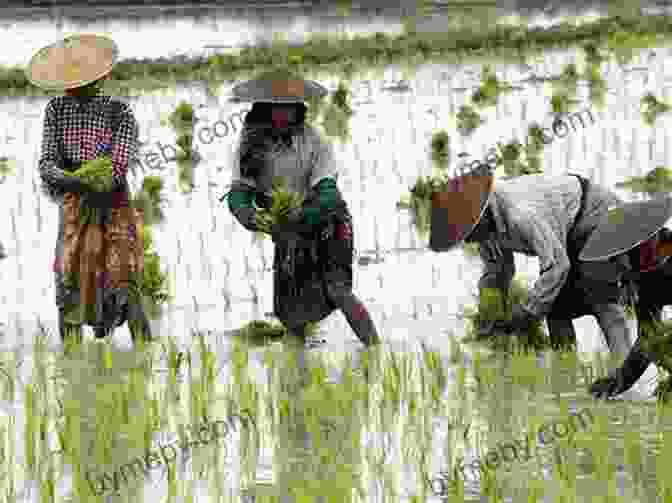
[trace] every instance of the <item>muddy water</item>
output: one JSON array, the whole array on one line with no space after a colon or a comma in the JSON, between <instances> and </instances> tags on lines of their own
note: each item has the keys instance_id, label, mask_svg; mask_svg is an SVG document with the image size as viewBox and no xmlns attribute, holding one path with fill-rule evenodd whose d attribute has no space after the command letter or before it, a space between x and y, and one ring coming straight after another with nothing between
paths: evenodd
<instances>
[{"instance_id":1,"label":"muddy water","mask_svg":"<svg viewBox=\"0 0 672 503\"><path fill-rule=\"evenodd\" d=\"M383 337L398 353L408 353L420 339L441 353L444 366L449 367L449 339L464 332L458 313L463 305L473 303L480 263L459 253L431 254L412 229L409 214L397 211L394 204L418 176L432 173L426 149L432 132L441 128L455 129L449 117L465 102L479 80L479 66L427 65L411 78L392 68L377 80L356 80L353 84L352 142L335 146L342 169L340 184L355 219L355 240L359 256L375 258L371 264L355 268L355 289L370 306ZM156 247L173 278L175 301L154 324L159 334L175 336L182 351L192 351L191 329L207 330L218 359L217 368L230 368L232 347L227 333L249 320L262 318L272 310L270 263L273 251L269 242L255 243L217 201L230 178L231 151L235 135L198 145L205 159L196 169L196 189L188 196L176 190L176 164L167 162L159 173L167 180L166 224L156 230ZM39 154L44 100L14 99L4 101L1 112L3 154L17 159L17 174L0 186L0 236L9 257L0 264L0 321L4 323L2 349L17 348L26 359L38 320L52 331L50 346L57 352L51 268L57 210L37 190L36 164ZM669 63L664 50L645 50L628 68L610 64L605 75L610 88L604 110L591 109L596 121L554 140L544 153L543 164L546 173L578 172L609 186L659 165L670 165L671 145L665 116L651 129L639 120L639 98L648 91L669 100ZM457 408L467 402L471 421L482 430L494 430L505 439L515 437L515 424L530 414L551 418L559 415L558 395L575 408L594 407L585 394L581 373L563 378L562 359L554 354L539 355L536 367L547 370L549 378L528 389L502 378L483 392L468 390L466 399L459 398L454 368L448 368L448 383L440 397ZM547 87L527 82L528 77L554 75L574 59L573 53L557 52L529 62L529 66L494 65L500 77L522 88L502 98L498 106L484 114L487 121L469 140L452 133L450 149L480 159L495 142L523 138L530 120L550 124ZM227 103L227 87L213 97L192 86L131 98L146 151L174 142L174 134L160 122L182 99L194 103L204 126L246 108ZM600 406L611 418L614 456L623 453L619 443L627 430L640 430L647 477L635 484L623 469L617 476L618 493L632 501L653 501L653 464L660 447L656 434L668 425L657 423L646 404L629 406L619 420L613 405ZM318 353L341 355L331 364L332 380L339 380L339 359L359 346L338 312L321 324L321 333L329 341ZM281 452L264 443L253 483L259 495L287 472ZM580 353L605 348L595 321L585 317L577 321ZM385 459L388 466L398 466L399 501L407 501L416 487L397 452ZM435 472L446 455L441 445L456 430L449 417L435 416L436 429ZM118 365L132 366L129 335L124 327L113 339ZM577 477L579 501L587 501L595 494L590 469L584 466ZM25 405L21 399L2 405L5 415L16 415L16 439L22 439ZM518 270L532 282L537 278L537 259L516 256ZM638 402L652 389L653 367L627 397ZM305 432L290 430L285 432L297 459L303 455ZM254 380L261 383L271 378L258 353L253 354ZM362 444L386 442L379 427L368 425ZM32 382L34 361L28 357L19 370L23 382ZM234 462L228 467L230 490L237 491L241 477ZM506 360L496 359L488 363L503 377L511 373ZM467 482L468 501L479 501L479 483ZM527 471L525 463L512 468L509 487ZM374 477L369 474L370 492L367 501L379 501ZM484 454L474 445L467 450L470 461ZM389 89L403 79L410 90L401 92ZM399 446L405 430L397 428L392 442ZM469 367L474 357L468 348L463 359ZM79 369L81 383L86 383L87 366ZM26 459L18 442L18 467ZM208 498L209 491L199 485L201 498ZM539 466L547 472L548 457ZM576 110L593 106L587 101ZM333 90L338 82L325 82ZM140 24L130 30L139 33Z\"/></svg>"}]
</instances>

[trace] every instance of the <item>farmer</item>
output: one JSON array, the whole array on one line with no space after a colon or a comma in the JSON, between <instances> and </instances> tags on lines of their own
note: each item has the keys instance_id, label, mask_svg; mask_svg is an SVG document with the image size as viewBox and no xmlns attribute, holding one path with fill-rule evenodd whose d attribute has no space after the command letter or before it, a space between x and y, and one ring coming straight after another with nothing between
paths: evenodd
<instances>
[{"instance_id":1,"label":"farmer","mask_svg":"<svg viewBox=\"0 0 672 503\"><path fill-rule=\"evenodd\" d=\"M227 195L229 208L237 220L249 231L257 231L255 220L256 207L269 207L273 177L284 177L289 190L300 193L306 198L303 206L290 212L288 223L275 225L271 232L275 246L274 269L274 313L287 329L290 343L302 343L306 323L320 321L336 309L341 309L355 334L366 347L380 343L376 328L366 308L352 291L354 252L352 218L336 184L338 172L332 148L314 128L305 123L306 101L324 96L327 92L320 84L285 74L273 73L237 86L233 91L236 101L253 101L253 106L246 116L235 160L231 189Z\"/></svg>"},{"instance_id":2,"label":"farmer","mask_svg":"<svg viewBox=\"0 0 672 503\"><path fill-rule=\"evenodd\" d=\"M129 300L128 282L122 287L112 287L108 278L116 278L125 262L120 254L131 247L137 257L138 245L137 230L129 218L129 189L126 177L129 161L136 154L138 126L131 110L127 105L100 94L101 85L114 66L118 56L117 44L105 37L87 34L73 36L44 48L34 55L26 72L28 80L35 85L46 90L65 92L65 96L55 97L48 102L45 112L39 172L44 194L59 206L59 224L54 266L60 337L65 343L66 329L79 328L77 338L81 339L81 325L66 323L66 313L73 305L84 304L84 295L79 288L66 288L64 281L66 246L72 236L79 232L78 209L85 207L97 209L105 226L104 245L111 251L106 255L114 260L101 265L98 259L84 262L85 268L95 267L99 270L107 265L93 287L95 292L95 316L86 320L94 329L96 337L110 335L112 329L128 321L134 341L139 330L147 340L151 338L149 323L139 303ZM84 161L93 159L104 153L111 154L115 187L112 192L93 192L91 187L74 177L65 176L65 171L74 171Z\"/></svg>"},{"instance_id":3,"label":"farmer","mask_svg":"<svg viewBox=\"0 0 672 503\"><path fill-rule=\"evenodd\" d=\"M624 358L630 346L624 308L620 303L621 289L617 283L592 282L576 267L579 251L610 206L619 203L618 198L607 190L578 175L549 176L545 175L529 175L498 181L494 188L494 177L489 170L479 169L451 179L447 192L434 194L430 247L435 251L445 251L463 241L480 243L480 256L486 266L479 282L479 290L496 289L505 297L515 272L514 252L539 257L540 275L524 305L513 304L511 320L493 320L480 327L483 335L505 332L526 331L533 320L546 317L553 346L559 347L562 340L576 342L572 318L590 314L596 317L611 350Z\"/></svg>"},{"instance_id":4,"label":"farmer","mask_svg":"<svg viewBox=\"0 0 672 503\"><path fill-rule=\"evenodd\" d=\"M591 386L590 392L598 398L605 398L622 393L632 387L658 355L648 353L642 343L649 336L655 322L661 322L662 307L672 304L672 261L667 260L672 253L672 231L663 227L672 215L672 198L666 198L626 204L614 210L611 217L604 221L586 244L579 258L594 267L592 273L597 279L618 278L628 286L631 302L634 306L638 321L638 338L621 367L614 370L605 378L599 379Z\"/></svg>"}]
</instances>

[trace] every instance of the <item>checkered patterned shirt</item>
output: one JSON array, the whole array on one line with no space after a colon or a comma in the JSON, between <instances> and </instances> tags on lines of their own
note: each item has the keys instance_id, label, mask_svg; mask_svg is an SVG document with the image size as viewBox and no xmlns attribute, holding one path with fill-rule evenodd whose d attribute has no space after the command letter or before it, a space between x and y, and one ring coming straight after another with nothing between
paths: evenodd
<instances>
[{"instance_id":1,"label":"checkered patterned shirt","mask_svg":"<svg viewBox=\"0 0 672 503\"><path fill-rule=\"evenodd\" d=\"M62 96L51 99L45 109L39 171L44 193L55 202L61 202L64 192L60 187L59 181L65 176L59 164L66 158L75 163L93 159L105 153L111 154L115 189L123 187L130 162L136 162L138 154L138 125L131 109L127 104L121 102L120 122L117 131L113 133L109 118L105 113L105 108L111 100L111 96L97 96L82 102L71 96ZM128 194L122 193L119 204L128 203Z\"/></svg>"}]
</instances>

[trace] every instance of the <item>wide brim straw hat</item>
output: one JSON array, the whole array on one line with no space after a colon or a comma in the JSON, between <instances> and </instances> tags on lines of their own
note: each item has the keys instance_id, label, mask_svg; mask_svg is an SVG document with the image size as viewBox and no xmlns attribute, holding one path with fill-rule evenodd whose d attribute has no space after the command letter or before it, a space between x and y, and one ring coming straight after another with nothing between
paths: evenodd
<instances>
[{"instance_id":1,"label":"wide brim straw hat","mask_svg":"<svg viewBox=\"0 0 672 503\"><path fill-rule=\"evenodd\" d=\"M446 191L432 193L432 206L430 240L429 246L434 251L448 251L468 238L482 218L492 195L494 184L494 174L467 174L449 179Z\"/></svg>"},{"instance_id":2,"label":"wide brim straw hat","mask_svg":"<svg viewBox=\"0 0 672 503\"><path fill-rule=\"evenodd\" d=\"M232 90L232 101L239 102L259 102L285 104L302 103L313 100L319 100L328 94L327 88L312 80L306 80L297 75L283 71L276 71L263 74L257 78L236 85Z\"/></svg>"},{"instance_id":3,"label":"wide brim straw hat","mask_svg":"<svg viewBox=\"0 0 672 503\"><path fill-rule=\"evenodd\" d=\"M625 253L642 243L648 240L663 228L672 215L672 197L665 197L641 202L626 203L609 210L607 216L603 219L587 241L579 255L579 261L599 261L608 259Z\"/></svg>"},{"instance_id":4,"label":"wide brim straw hat","mask_svg":"<svg viewBox=\"0 0 672 503\"><path fill-rule=\"evenodd\" d=\"M92 83L109 74L118 59L119 51L115 42L108 37L94 34L77 34L42 48L32 56L25 73L28 80L34 85L45 90L54 91L62 91L82 87Z\"/></svg>"}]
</instances>

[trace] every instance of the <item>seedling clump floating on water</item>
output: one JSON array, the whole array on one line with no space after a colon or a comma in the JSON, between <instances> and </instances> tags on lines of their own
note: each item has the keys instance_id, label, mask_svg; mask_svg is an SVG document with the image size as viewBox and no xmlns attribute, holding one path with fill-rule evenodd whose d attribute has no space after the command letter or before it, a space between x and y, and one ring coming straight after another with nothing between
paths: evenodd
<instances>
[{"instance_id":1,"label":"seedling clump floating on water","mask_svg":"<svg viewBox=\"0 0 672 503\"><path fill-rule=\"evenodd\" d=\"M499 96L505 91L511 89L511 86L498 80L495 74L487 64L483 70L481 84L479 88L475 91L471 98L472 103L477 107L481 108L494 106L497 105Z\"/></svg>"},{"instance_id":2,"label":"seedling clump floating on water","mask_svg":"<svg viewBox=\"0 0 672 503\"><path fill-rule=\"evenodd\" d=\"M458 124L457 128L461 135L468 136L472 134L484 121L481 117L472 107L463 104L460 108L456 117Z\"/></svg>"},{"instance_id":3,"label":"seedling clump floating on water","mask_svg":"<svg viewBox=\"0 0 672 503\"><path fill-rule=\"evenodd\" d=\"M171 114L169 118L170 123L176 131L181 132L185 130L191 130L195 122L195 115L193 107L190 103L182 101Z\"/></svg>"},{"instance_id":4,"label":"seedling clump floating on water","mask_svg":"<svg viewBox=\"0 0 672 503\"><path fill-rule=\"evenodd\" d=\"M664 113L669 112L672 108L669 104L659 101L652 93L648 93L642 98L641 103L642 108L641 112L644 122L649 126L653 126L655 123L658 116Z\"/></svg>"},{"instance_id":5,"label":"seedling clump floating on water","mask_svg":"<svg viewBox=\"0 0 672 503\"><path fill-rule=\"evenodd\" d=\"M659 166L652 170L643 177L630 177L623 182L617 183L615 187L625 189L635 193L645 193L650 196L660 193L672 192L672 170L663 166Z\"/></svg>"},{"instance_id":6,"label":"seedling clump floating on water","mask_svg":"<svg viewBox=\"0 0 672 503\"><path fill-rule=\"evenodd\" d=\"M444 170L450 161L450 153L449 144L450 138L446 130L442 130L434 133L430 142L431 158L437 168Z\"/></svg>"}]
</instances>

